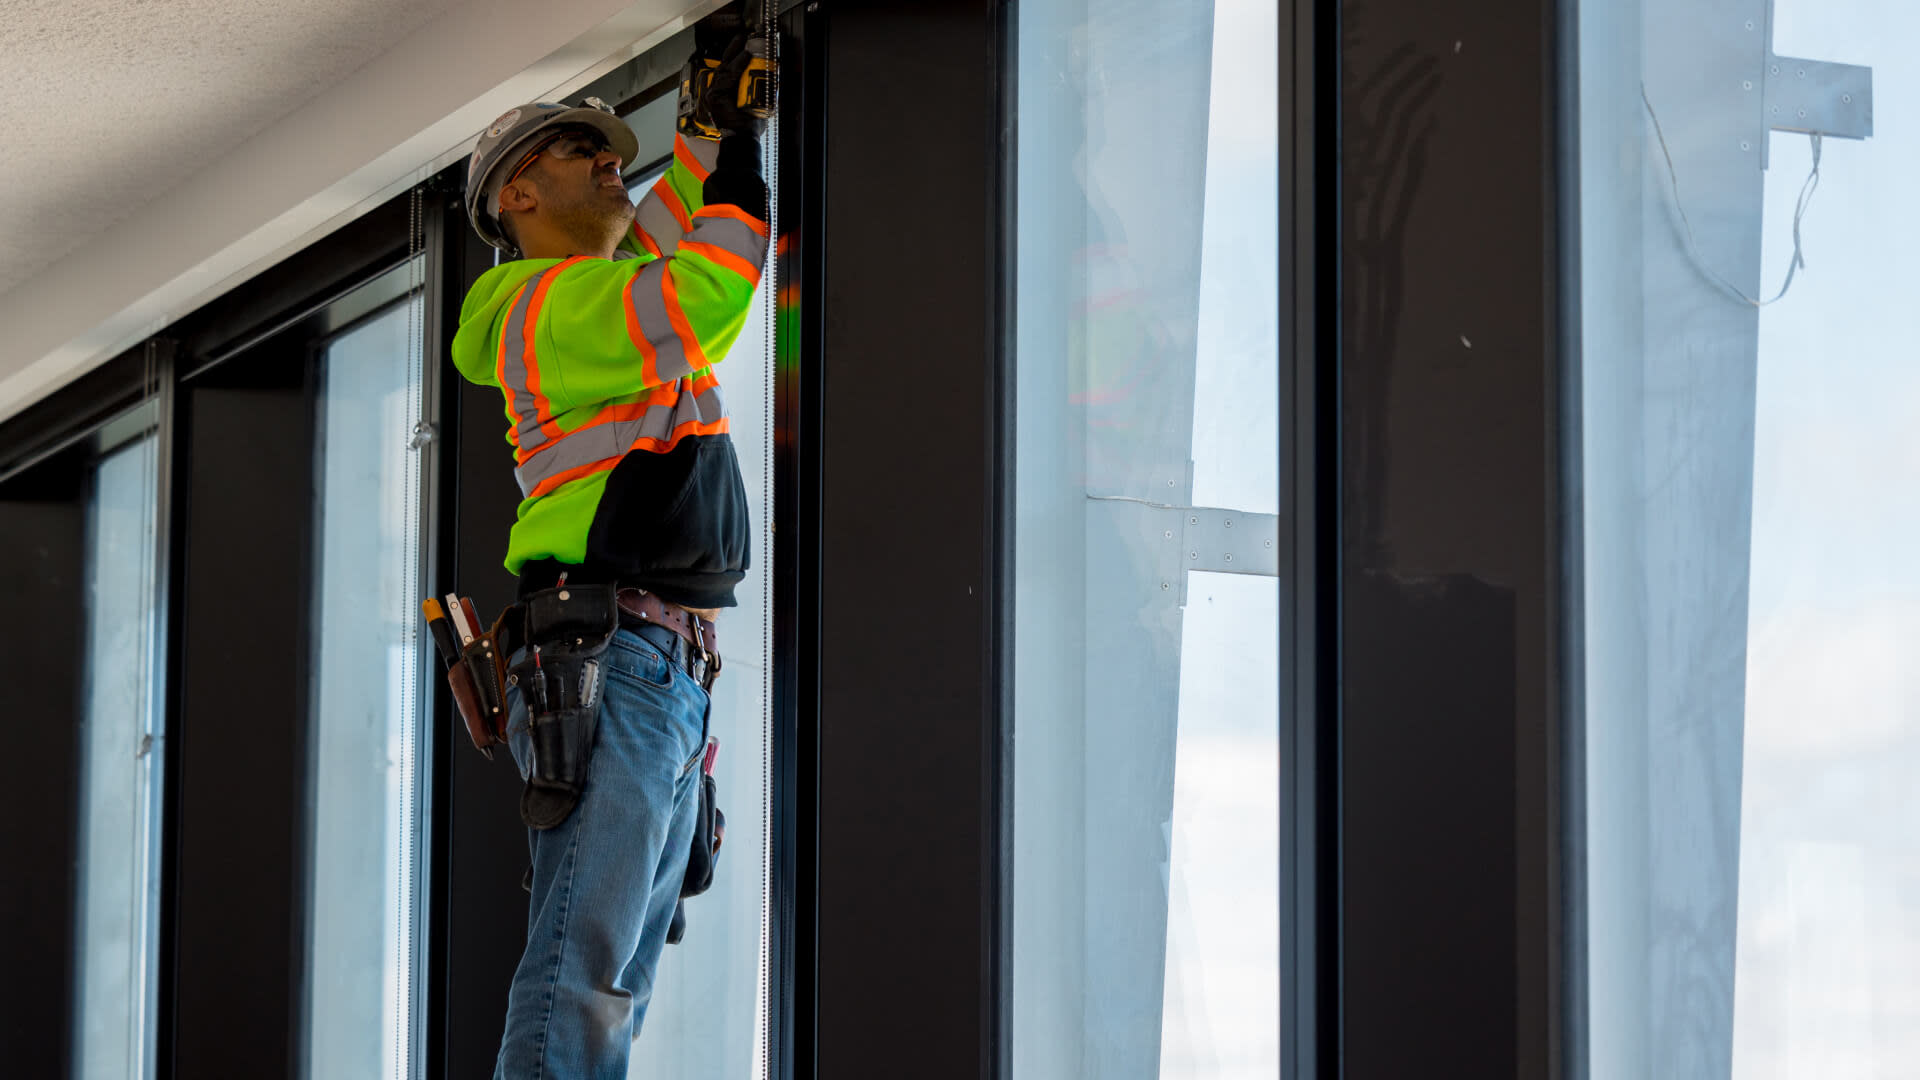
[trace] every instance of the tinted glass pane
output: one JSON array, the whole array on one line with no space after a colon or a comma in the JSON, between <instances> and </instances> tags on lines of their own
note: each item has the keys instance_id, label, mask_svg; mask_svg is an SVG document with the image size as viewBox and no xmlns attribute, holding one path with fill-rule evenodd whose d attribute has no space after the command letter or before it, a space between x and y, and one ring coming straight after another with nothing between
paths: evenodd
<instances>
[{"instance_id":1,"label":"tinted glass pane","mask_svg":"<svg viewBox=\"0 0 1920 1080\"><path fill-rule=\"evenodd\" d=\"M86 1080L148 1076L152 1070L160 800L163 752L156 706L155 639L157 467L154 438L147 435L102 459L94 470L86 557L88 620L79 818L80 852L78 869L76 1075Z\"/></svg>"},{"instance_id":2,"label":"tinted glass pane","mask_svg":"<svg viewBox=\"0 0 1920 1080\"><path fill-rule=\"evenodd\" d=\"M1094 1077L1266 1078L1278 1075L1278 508L1278 15L1272 3L1135 1L1101 5L1043 2L1020 5L1018 194L1015 821L1013 992L1014 1072L1022 1080Z\"/></svg>"},{"instance_id":3,"label":"tinted glass pane","mask_svg":"<svg viewBox=\"0 0 1920 1080\"><path fill-rule=\"evenodd\" d=\"M1596 1077L1894 1077L1914 1074L1920 1043L1920 703L1911 689L1920 578L1904 548L1920 523L1920 465L1912 435L1920 394L1905 293L1918 215L1909 180L1920 168L1920 85L1907 58L1920 41L1920 9L1870 0L1681 1L1582 5L1582 235L1585 335L1586 638L1592 1074Z\"/></svg>"},{"instance_id":4,"label":"tinted glass pane","mask_svg":"<svg viewBox=\"0 0 1920 1080\"><path fill-rule=\"evenodd\" d=\"M416 957L419 704L418 573L419 456L408 444L419 410L419 361L408 335L418 302L398 304L329 343L321 367L319 522L315 553L314 630L307 1018L307 1067L311 1078L411 1076Z\"/></svg>"}]
</instances>

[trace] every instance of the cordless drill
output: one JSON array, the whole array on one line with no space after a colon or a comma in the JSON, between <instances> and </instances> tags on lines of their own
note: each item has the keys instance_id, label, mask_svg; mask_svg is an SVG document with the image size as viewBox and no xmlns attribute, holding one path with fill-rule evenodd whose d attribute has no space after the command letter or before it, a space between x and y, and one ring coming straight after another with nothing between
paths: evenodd
<instances>
[{"instance_id":1,"label":"cordless drill","mask_svg":"<svg viewBox=\"0 0 1920 1080\"><path fill-rule=\"evenodd\" d=\"M731 133L756 134L774 114L773 78L776 67L770 54L767 4L762 0L740 0L696 23L694 52L682 71L678 110L678 129L688 136L717 140ZM744 125L752 130L737 131Z\"/></svg>"}]
</instances>

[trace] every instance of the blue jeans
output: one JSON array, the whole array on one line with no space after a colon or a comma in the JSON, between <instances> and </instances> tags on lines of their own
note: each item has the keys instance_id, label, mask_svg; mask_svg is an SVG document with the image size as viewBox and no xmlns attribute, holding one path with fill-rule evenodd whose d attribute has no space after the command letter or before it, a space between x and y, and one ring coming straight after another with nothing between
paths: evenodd
<instances>
[{"instance_id":1,"label":"blue jeans","mask_svg":"<svg viewBox=\"0 0 1920 1080\"><path fill-rule=\"evenodd\" d=\"M603 658L607 673L597 737L582 798L564 823L548 831L528 830L533 866L526 948L511 985L505 1031L494 1076L498 1080L625 1080L630 1049L651 998L653 980L684 875L694 828L709 706L708 695L677 662L685 643L664 628L620 629ZM512 691L509 745L524 779L530 768L525 706Z\"/></svg>"}]
</instances>

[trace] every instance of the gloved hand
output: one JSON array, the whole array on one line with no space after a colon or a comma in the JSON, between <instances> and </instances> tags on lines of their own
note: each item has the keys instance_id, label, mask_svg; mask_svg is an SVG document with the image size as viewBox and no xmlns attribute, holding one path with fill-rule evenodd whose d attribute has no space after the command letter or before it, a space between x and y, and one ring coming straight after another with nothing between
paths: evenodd
<instances>
[{"instance_id":1,"label":"gloved hand","mask_svg":"<svg viewBox=\"0 0 1920 1080\"><path fill-rule=\"evenodd\" d=\"M739 104L743 80L752 61L766 56L767 44L765 38L740 35L730 41L721 57L721 63L697 108L702 119L723 134L745 134L757 139L764 133L768 122Z\"/></svg>"}]
</instances>

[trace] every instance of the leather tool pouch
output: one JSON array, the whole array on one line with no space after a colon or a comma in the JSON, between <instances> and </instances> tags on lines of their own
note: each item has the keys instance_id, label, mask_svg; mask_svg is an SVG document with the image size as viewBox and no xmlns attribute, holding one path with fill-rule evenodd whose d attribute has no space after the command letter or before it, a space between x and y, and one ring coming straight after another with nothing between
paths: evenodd
<instances>
[{"instance_id":1,"label":"leather tool pouch","mask_svg":"<svg viewBox=\"0 0 1920 1080\"><path fill-rule=\"evenodd\" d=\"M607 585L581 585L542 590L528 595L522 603L527 655L509 671L509 682L521 689L527 708L532 762L520 805L523 822L532 829L550 829L567 820L586 784L598 723L605 678L603 656L619 625L614 587Z\"/></svg>"},{"instance_id":2,"label":"leather tool pouch","mask_svg":"<svg viewBox=\"0 0 1920 1080\"><path fill-rule=\"evenodd\" d=\"M667 935L667 943L676 944L684 937L686 921L683 899L698 896L709 890L714 880L717 859L725 831L725 815L717 806L717 785L713 773L702 771L694 835L680 896Z\"/></svg>"},{"instance_id":3,"label":"leather tool pouch","mask_svg":"<svg viewBox=\"0 0 1920 1080\"><path fill-rule=\"evenodd\" d=\"M491 747L505 740L508 711L505 696L505 668L502 650L497 646L496 631L487 631L463 649L460 660L447 669L447 677L452 694L475 747L491 757Z\"/></svg>"}]
</instances>

